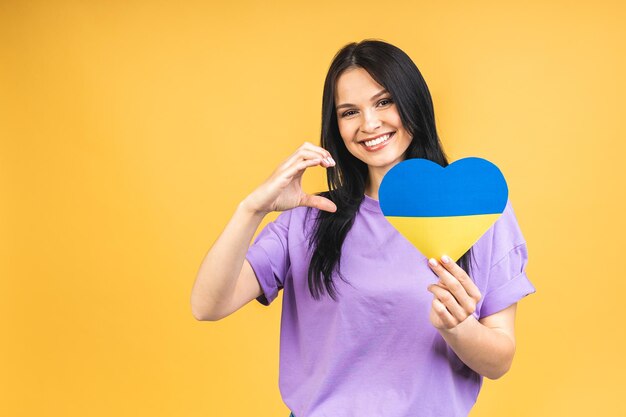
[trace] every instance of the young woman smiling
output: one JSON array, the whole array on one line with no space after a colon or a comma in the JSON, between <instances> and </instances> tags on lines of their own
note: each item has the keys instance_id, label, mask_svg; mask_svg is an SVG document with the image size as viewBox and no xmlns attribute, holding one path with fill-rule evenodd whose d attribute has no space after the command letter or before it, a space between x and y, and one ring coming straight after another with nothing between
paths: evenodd
<instances>
[{"instance_id":1,"label":"young woman smiling","mask_svg":"<svg viewBox=\"0 0 626 417\"><path fill-rule=\"evenodd\" d=\"M475 403L484 377L498 379L510 369L515 350L514 320L518 300L536 291L526 275L527 247L510 202L496 222L457 263L450 260L428 260L387 222L378 203L378 190L384 174L403 159L421 157L447 167L448 163L437 133L431 96L419 70L404 51L386 42L370 39L345 45L333 58L325 81L322 106L321 147L306 141L278 166L266 181L240 202L232 218L202 262L191 295L192 312L198 320L220 320L254 299L268 306L283 289L280 354L280 393L295 417L366 416L466 416ZM300 181L305 170L318 165L326 169L329 190L313 195L303 192ZM250 241L264 216L273 211L283 212L264 228L250 247Z\"/></svg>"}]
</instances>

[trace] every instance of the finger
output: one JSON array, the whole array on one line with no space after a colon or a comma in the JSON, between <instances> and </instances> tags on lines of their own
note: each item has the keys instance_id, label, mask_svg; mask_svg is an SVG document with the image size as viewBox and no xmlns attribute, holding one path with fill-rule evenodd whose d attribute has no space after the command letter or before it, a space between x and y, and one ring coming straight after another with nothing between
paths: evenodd
<instances>
[{"instance_id":1,"label":"finger","mask_svg":"<svg viewBox=\"0 0 626 417\"><path fill-rule=\"evenodd\" d=\"M473 300L477 302L483 297L479 289L469 275L455 262L449 257L443 254L442 259L442 264L459 282L465 289L466 291Z\"/></svg>"},{"instance_id":2,"label":"finger","mask_svg":"<svg viewBox=\"0 0 626 417\"><path fill-rule=\"evenodd\" d=\"M331 212L337 212L337 206L330 200L326 198L321 196L311 195L305 194L301 200L300 205L305 206L312 207Z\"/></svg>"},{"instance_id":3,"label":"finger","mask_svg":"<svg viewBox=\"0 0 626 417\"><path fill-rule=\"evenodd\" d=\"M437 298L433 298L432 307L441 319L445 326L449 329L454 327L458 324L455 319L450 313L447 309L444 304L442 304Z\"/></svg>"},{"instance_id":4,"label":"finger","mask_svg":"<svg viewBox=\"0 0 626 417\"><path fill-rule=\"evenodd\" d=\"M454 297L464 310L471 314L475 310L477 301L472 298L467 292L464 286L460 283L458 279L449 272L438 262L433 257L429 261L430 266L440 278L442 282L449 291ZM459 270L465 273L460 267Z\"/></svg>"},{"instance_id":5,"label":"finger","mask_svg":"<svg viewBox=\"0 0 626 417\"><path fill-rule=\"evenodd\" d=\"M297 175L302 173L306 169L309 167L321 164L321 159L310 159L301 161L296 163L289 167L285 173L284 173L288 179L292 178Z\"/></svg>"},{"instance_id":6,"label":"finger","mask_svg":"<svg viewBox=\"0 0 626 417\"><path fill-rule=\"evenodd\" d=\"M319 159L322 161L322 165L329 166L333 165L331 161L327 159L329 154L316 151L310 149L300 148L286 160L282 164L285 170L294 164L303 160L315 159Z\"/></svg>"},{"instance_id":7,"label":"finger","mask_svg":"<svg viewBox=\"0 0 626 417\"><path fill-rule=\"evenodd\" d=\"M330 157L331 157L331 155L329 151L308 141L305 141L301 147L301 148L313 150L320 153L320 154L324 155L323 158Z\"/></svg>"},{"instance_id":8,"label":"finger","mask_svg":"<svg viewBox=\"0 0 626 417\"><path fill-rule=\"evenodd\" d=\"M323 148L315 145L309 142L304 142L294 153L290 159L292 162L299 159L299 154L303 152L313 152L318 155L320 159L332 159L330 152Z\"/></svg>"},{"instance_id":9,"label":"finger","mask_svg":"<svg viewBox=\"0 0 626 417\"><path fill-rule=\"evenodd\" d=\"M435 296L446 308L451 315L459 322L463 321L468 315L468 314L451 293L437 285L432 284L428 286L428 290L435 295Z\"/></svg>"}]
</instances>

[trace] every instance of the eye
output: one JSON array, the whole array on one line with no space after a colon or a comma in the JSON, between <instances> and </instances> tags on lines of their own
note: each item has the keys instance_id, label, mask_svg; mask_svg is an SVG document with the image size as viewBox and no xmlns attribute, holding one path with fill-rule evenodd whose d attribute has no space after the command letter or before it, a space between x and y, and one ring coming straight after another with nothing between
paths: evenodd
<instances>
[{"instance_id":1,"label":"eye","mask_svg":"<svg viewBox=\"0 0 626 417\"><path fill-rule=\"evenodd\" d=\"M379 104L387 102L389 104L393 103L393 100L389 98L386 98L381 100L377 103ZM354 111L352 110L350 110L345 112L340 116L343 117L347 117L351 115Z\"/></svg>"}]
</instances>

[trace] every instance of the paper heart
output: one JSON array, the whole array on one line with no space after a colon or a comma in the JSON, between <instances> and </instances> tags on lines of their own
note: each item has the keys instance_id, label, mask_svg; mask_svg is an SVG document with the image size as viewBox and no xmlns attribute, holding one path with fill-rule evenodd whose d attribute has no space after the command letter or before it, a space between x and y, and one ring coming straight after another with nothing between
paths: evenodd
<instances>
[{"instance_id":1,"label":"paper heart","mask_svg":"<svg viewBox=\"0 0 626 417\"><path fill-rule=\"evenodd\" d=\"M426 257L439 259L443 254L447 254L456 262L492 225L499 217L505 209L508 197L508 188L504 176L496 165L484 159L475 157L468 157L456 161L444 168L432 161L420 158L407 159L397 164L385 174L379 189L379 200L382 212L388 221Z\"/></svg>"}]
</instances>

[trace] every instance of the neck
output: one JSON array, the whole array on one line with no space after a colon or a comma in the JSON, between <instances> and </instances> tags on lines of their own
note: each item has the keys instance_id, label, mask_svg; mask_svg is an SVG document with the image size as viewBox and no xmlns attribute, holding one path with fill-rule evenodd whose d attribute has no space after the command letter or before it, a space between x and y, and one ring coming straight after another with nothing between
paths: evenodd
<instances>
[{"instance_id":1,"label":"neck","mask_svg":"<svg viewBox=\"0 0 626 417\"><path fill-rule=\"evenodd\" d=\"M404 153L403 156L386 166L379 167L373 166L368 166L368 177L366 181L365 190L365 194L370 197L374 199L379 200L378 194L380 185L384 176L390 169L398 163L404 160Z\"/></svg>"},{"instance_id":2,"label":"neck","mask_svg":"<svg viewBox=\"0 0 626 417\"><path fill-rule=\"evenodd\" d=\"M388 169L384 169L377 167L369 167L368 178L366 182L365 190L365 194L373 199L378 200L378 193L380 185L384 176Z\"/></svg>"}]
</instances>

